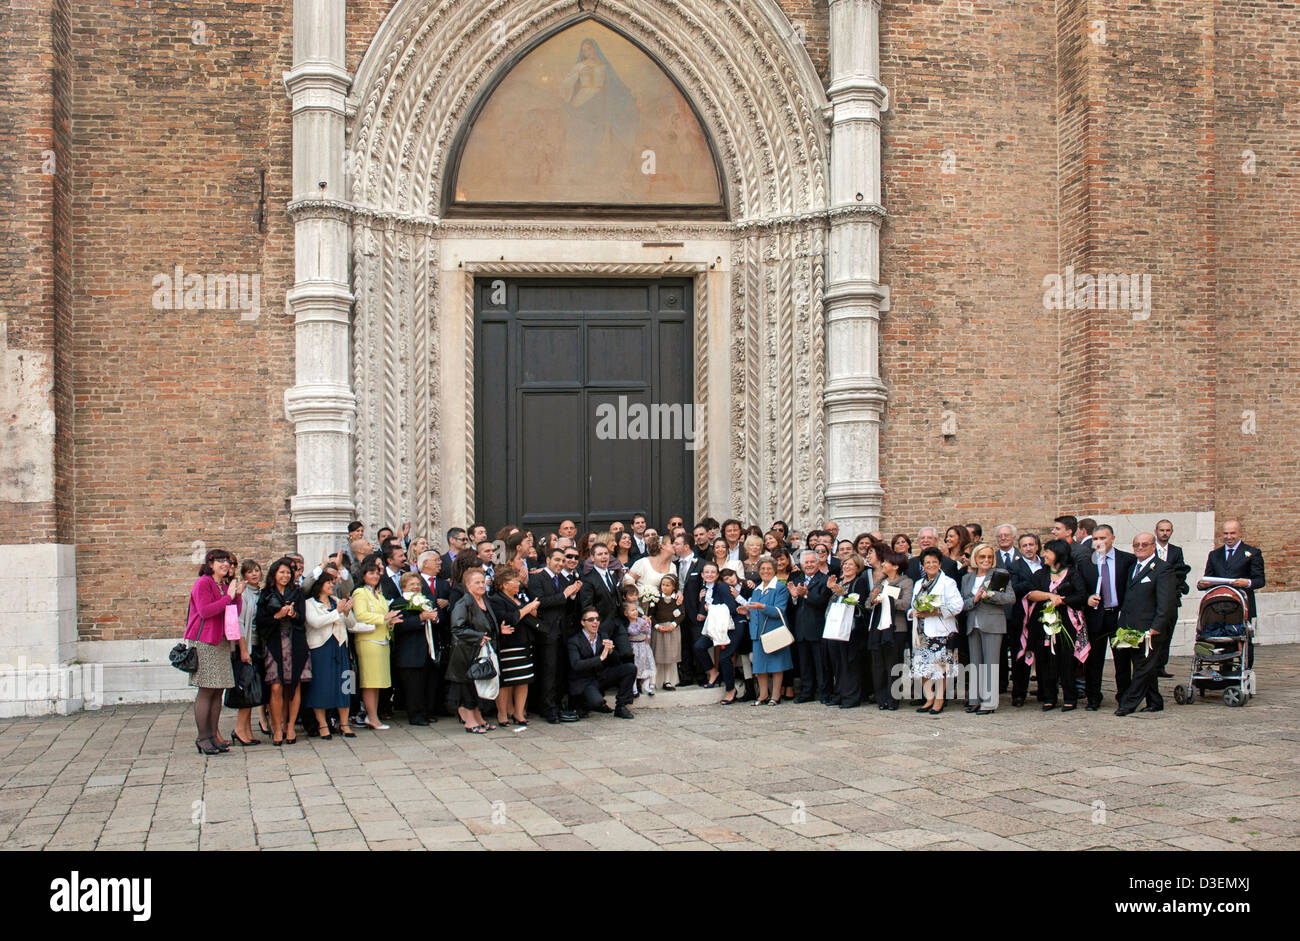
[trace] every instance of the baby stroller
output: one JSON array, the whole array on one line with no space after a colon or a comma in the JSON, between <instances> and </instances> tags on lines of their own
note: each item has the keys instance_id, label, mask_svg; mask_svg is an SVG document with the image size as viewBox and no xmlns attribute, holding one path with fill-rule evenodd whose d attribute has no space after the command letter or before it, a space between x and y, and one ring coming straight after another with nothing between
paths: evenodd
<instances>
[{"instance_id":1,"label":"baby stroller","mask_svg":"<svg viewBox=\"0 0 1300 941\"><path fill-rule=\"evenodd\" d=\"M1174 688L1174 700L1180 704L1192 704L1199 692L1202 696L1208 690L1221 690L1223 704L1230 706L1243 706L1255 692L1254 671L1248 668L1254 625L1248 614L1249 609L1244 593L1233 586L1215 586L1203 596L1199 609L1196 637L1188 686L1179 685Z\"/></svg>"}]
</instances>

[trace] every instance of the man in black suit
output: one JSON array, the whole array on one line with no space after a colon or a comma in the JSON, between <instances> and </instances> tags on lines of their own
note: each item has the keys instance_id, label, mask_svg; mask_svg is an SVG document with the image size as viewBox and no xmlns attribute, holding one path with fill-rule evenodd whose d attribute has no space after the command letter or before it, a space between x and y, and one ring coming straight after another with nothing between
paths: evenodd
<instances>
[{"instance_id":1,"label":"man in black suit","mask_svg":"<svg viewBox=\"0 0 1300 941\"><path fill-rule=\"evenodd\" d=\"M1222 533L1224 542L1222 546L1212 551L1207 558L1203 578L1230 578L1233 586L1243 590L1247 598L1250 618L1255 618L1257 614L1255 592L1265 586L1264 560L1260 549L1242 542L1242 527L1238 520L1230 519L1223 524ZM1198 590L1207 590L1214 586L1202 580L1198 582Z\"/></svg>"},{"instance_id":2,"label":"man in black suit","mask_svg":"<svg viewBox=\"0 0 1300 941\"><path fill-rule=\"evenodd\" d=\"M1222 531L1224 542L1221 547L1212 551L1207 558L1203 578L1198 584L1199 591L1215 587L1202 580L1209 577L1232 579L1232 586L1243 590L1247 598L1249 618L1253 620L1257 615L1255 591L1265 586L1265 573L1262 552L1256 547L1246 544L1242 540L1242 527L1237 519L1229 519L1223 525ZM1250 645L1247 658L1246 669L1253 667L1254 644Z\"/></svg>"},{"instance_id":3,"label":"man in black suit","mask_svg":"<svg viewBox=\"0 0 1300 941\"><path fill-rule=\"evenodd\" d=\"M915 582L924 577L920 554L927 548L937 546L938 542L937 531L934 527L923 527L918 531L917 544L917 555L910 560L906 574ZM941 571L950 577L959 585L961 581L957 562L941 552Z\"/></svg>"},{"instance_id":4,"label":"man in black suit","mask_svg":"<svg viewBox=\"0 0 1300 941\"><path fill-rule=\"evenodd\" d=\"M1150 633L1149 643L1136 649L1116 650L1118 668L1119 654L1127 654L1134 667L1131 681L1119 696L1115 716L1125 716L1134 712L1139 702L1145 700L1142 712L1163 710L1163 700L1159 691L1157 675L1161 647L1166 644L1176 615L1177 584L1174 568L1156 556L1154 534L1141 532L1134 538L1133 547L1136 558L1119 618L1120 627Z\"/></svg>"},{"instance_id":5,"label":"man in black suit","mask_svg":"<svg viewBox=\"0 0 1300 941\"><path fill-rule=\"evenodd\" d=\"M694 657L694 644L699 636L699 624L694 621L689 602L692 597L697 598L702 584L701 570L706 559L693 552L684 533L678 533L673 539L675 573L678 578L678 589L683 595L682 609L686 616L681 643L682 656L678 666L678 687L693 685L696 681ZM697 527L698 533L702 527Z\"/></svg>"},{"instance_id":6,"label":"man in black suit","mask_svg":"<svg viewBox=\"0 0 1300 941\"><path fill-rule=\"evenodd\" d=\"M699 560L704 561L712 557L710 536L708 527L702 522L696 522L692 532L694 553Z\"/></svg>"},{"instance_id":7,"label":"man in black suit","mask_svg":"<svg viewBox=\"0 0 1300 941\"><path fill-rule=\"evenodd\" d=\"M450 577L455 557L461 552L469 551L470 541L465 529L460 527L451 527L446 534L449 550L442 555L442 573L446 576Z\"/></svg>"},{"instance_id":8,"label":"man in black suit","mask_svg":"<svg viewBox=\"0 0 1300 941\"><path fill-rule=\"evenodd\" d=\"M1157 557L1170 565L1174 570L1178 592L1175 599L1175 617L1167 638L1161 649L1161 656L1158 666L1158 676L1162 678L1173 678L1167 671L1167 663L1178 618L1178 609L1181 605L1181 598L1191 592L1187 580L1191 567L1185 561L1183 550L1178 546L1171 543L1174 528L1172 522L1166 519L1158 521L1155 528L1156 550Z\"/></svg>"},{"instance_id":9,"label":"man in black suit","mask_svg":"<svg viewBox=\"0 0 1300 941\"><path fill-rule=\"evenodd\" d=\"M632 516L631 531L633 542L629 555L629 565L647 554L646 540L647 536L647 519L644 513L637 513Z\"/></svg>"},{"instance_id":10,"label":"man in black suit","mask_svg":"<svg viewBox=\"0 0 1300 941\"><path fill-rule=\"evenodd\" d=\"M610 556L608 546L597 542L592 552L593 568L580 577L581 588L579 595L580 608L595 606L600 615L602 622L616 610L620 601L618 581L608 567Z\"/></svg>"},{"instance_id":11,"label":"man in black suit","mask_svg":"<svg viewBox=\"0 0 1300 941\"><path fill-rule=\"evenodd\" d=\"M829 703L832 697L830 669L823 640L826 608L830 600L827 574L821 571L817 553L809 548L800 553L800 567L804 577L801 584L790 584L793 612L792 632L795 637L795 654L798 658L800 686L795 703L806 703L818 698L824 703Z\"/></svg>"},{"instance_id":12,"label":"man in black suit","mask_svg":"<svg viewBox=\"0 0 1300 941\"><path fill-rule=\"evenodd\" d=\"M552 724L563 721L572 722L578 720L577 713L571 710L561 710L558 684L560 672L560 658L564 656L569 604L582 588L575 580L571 584L562 574L565 550L557 546L549 551L546 566L529 576L528 595L539 602L533 645L534 681L529 693L530 699L536 696L539 711Z\"/></svg>"},{"instance_id":13,"label":"man in black suit","mask_svg":"<svg viewBox=\"0 0 1300 941\"><path fill-rule=\"evenodd\" d=\"M1093 518L1082 518L1078 520L1075 532L1072 538L1071 552L1075 559L1079 561L1089 559L1094 551L1093 540L1097 523Z\"/></svg>"},{"instance_id":14,"label":"man in black suit","mask_svg":"<svg viewBox=\"0 0 1300 941\"><path fill-rule=\"evenodd\" d=\"M1011 660L1010 683L1013 707L1023 707L1027 698L1031 667L1021 654L1024 631L1024 598L1034 587L1033 578L1043 565L1040 556L1041 542L1036 534L1026 533L1018 541L1018 557L1007 567L1012 577L1012 587L1015 592L1016 600L1008 615L1007 629Z\"/></svg>"},{"instance_id":15,"label":"man in black suit","mask_svg":"<svg viewBox=\"0 0 1300 941\"><path fill-rule=\"evenodd\" d=\"M1020 557L1015 544L1016 529L1009 524L1000 524L994 529L995 545L995 568L1002 568L1009 572L1013 563ZM999 693L1007 692L1009 681L1013 642L1018 642L1018 636L1013 637L1012 622L1015 617L1017 603L1013 603L1004 607L1008 629L1001 642L999 666ZM977 524L966 524L968 530Z\"/></svg>"},{"instance_id":16,"label":"man in black suit","mask_svg":"<svg viewBox=\"0 0 1300 941\"><path fill-rule=\"evenodd\" d=\"M1093 552L1074 556L1074 564L1092 590L1084 613L1090 649L1085 667L1084 686L1088 711L1098 711L1103 699L1101 687L1107 648L1118 627L1118 617L1129 583L1129 576L1136 561L1135 555L1114 548L1114 531L1109 525L1101 524L1092 530L1089 544ZM1113 651L1117 699L1128 688L1131 675L1131 651Z\"/></svg>"},{"instance_id":17,"label":"man in black suit","mask_svg":"<svg viewBox=\"0 0 1300 941\"><path fill-rule=\"evenodd\" d=\"M392 655L402 699L411 725L424 726L437 721L435 712L439 685L437 668L436 623L441 616L435 601L434 608L428 611L402 611L402 619L395 623ZM407 603L400 589L400 576L397 582L386 574L379 584L392 610L398 610ZM424 578L417 575L421 581L421 592L427 596L433 594ZM404 555L404 550L389 542L389 546Z\"/></svg>"},{"instance_id":18,"label":"man in black suit","mask_svg":"<svg viewBox=\"0 0 1300 941\"><path fill-rule=\"evenodd\" d=\"M418 560L424 593L436 607L439 615L433 626L435 648L438 653L437 661L433 665L433 676L426 701L427 714L430 721L436 721L436 716L445 709L442 693L448 657L452 644L450 629L450 583L441 570L441 556L432 550L422 553Z\"/></svg>"},{"instance_id":19,"label":"man in black suit","mask_svg":"<svg viewBox=\"0 0 1300 941\"><path fill-rule=\"evenodd\" d=\"M629 706L633 699L636 671L635 663L621 662L615 643L602 626L600 616L594 607L586 607L580 613L580 630L569 637L566 644L569 668L569 691L572 704L590 711L606 713L611 711L604 698L604 689L617 686L616 705L612 712L617 718L628 719L634 718Z\"/></svg>"}]
</instances>

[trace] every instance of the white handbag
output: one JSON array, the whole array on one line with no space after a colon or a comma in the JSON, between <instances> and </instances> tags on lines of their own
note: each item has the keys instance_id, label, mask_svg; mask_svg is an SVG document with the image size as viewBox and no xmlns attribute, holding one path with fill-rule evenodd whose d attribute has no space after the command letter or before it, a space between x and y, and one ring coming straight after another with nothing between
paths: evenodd
<instances>
[{"instance_id":1,"label":"white handbag","mask_svg":"<svg viewBox=\"0 0 1300 941\"><path fill-rule=\"evenodd\" d=\"M848 604L837 602L827 607L823 636L824 640L849 641L852 632L854 607Z\"/></svg>"},{"instance_id":2,"label":"white handbag","mask_svg":"<svg viewBox=\"0 0 1300 941\"><path fill-rule=\"evenodd\" d=\"M473 681L480 699L489 700L495 700L500 693L500 668L499 659L493 644L489 643L483 646L483 651L480 656L486 655L495 669L495 673L490 679Z\"/></svg>"},{"instance_id":3,"label":"white handbag","mask_svg":"<svg viewBox=\"0 0 1300 941\"><path fill-rule=\"evenodd\" d=\"M760 635L760 640L764 653L773 654L792 645L795 638L787 626L784 614L778 608L778 615L782 623L780 627L767 631Z\"/></svg>"}]
</instances>

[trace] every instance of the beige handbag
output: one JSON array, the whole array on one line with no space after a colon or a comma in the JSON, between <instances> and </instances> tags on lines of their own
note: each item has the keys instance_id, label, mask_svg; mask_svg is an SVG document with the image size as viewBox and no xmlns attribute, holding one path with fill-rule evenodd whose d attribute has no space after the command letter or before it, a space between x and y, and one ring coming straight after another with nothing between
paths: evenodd
<instances>
[{"instance_id":1,"label":"beige handbag","mask_svg":"<svg viewBox=\"0 0 1300 941\"><path fill-rule=\"evenodd\" d=\"M782 623L781 627L764 633L760 635L763 651L768 654L773 654L793 644L794 638L786 623L784 613L778 609L778 614Z\"/></svg>"}]
</instances>

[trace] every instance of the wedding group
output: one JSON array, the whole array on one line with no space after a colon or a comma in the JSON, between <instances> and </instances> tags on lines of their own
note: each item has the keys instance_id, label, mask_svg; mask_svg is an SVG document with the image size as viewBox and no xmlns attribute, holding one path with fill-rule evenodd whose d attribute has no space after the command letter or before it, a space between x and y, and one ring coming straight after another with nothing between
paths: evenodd
<instances>
[{"instance_id":1,"label":"wedding group","mask_svg":"<svg viewBox=\"0 0 1300 941\"><path fill-rule=\"evenodd\" d=\"M385 729L398 711L415 727L454 717L469 735L527 726L530 720L572 724L601 714L632 720L636 701L693 686L719 690L719 706L773 707L785 703L898 711L901 706L937 718L955 695L974 717L1025 706L1031 695L1043 712L1100 711L1107 651L1112 662L1117 716L1160 710L1170 644L1190 571L1168 519L1133 537L1130 552L1116 546L1114 528L1095 519L1061 515L1043 535L997 524L987 539L980 523L921 528L915 537L868 532L843 539L834 521L803 533L778 520L766 528L734 520L669 518L660 531L638 513L629 522L583 532L569 519L544 534L507 526L492 534L481 523L447 530L443 547L404 525L368 536L363 522L350 523L347 544L307 571L304 558L291 552L264 566L221 549L208 551L190 593L185 640L172 654L195 688L196 751L209 756L262 743L252 725L275 746L294 745L302 733L325 740ZM1255 617L1254 593L1265 585L1262 552L1244 542L1240 521L1228 520L1197 587L1230 584L1242 593ZM222 705L237 712L228 738L219 729Z\"/></svg>"}]
</instances>

